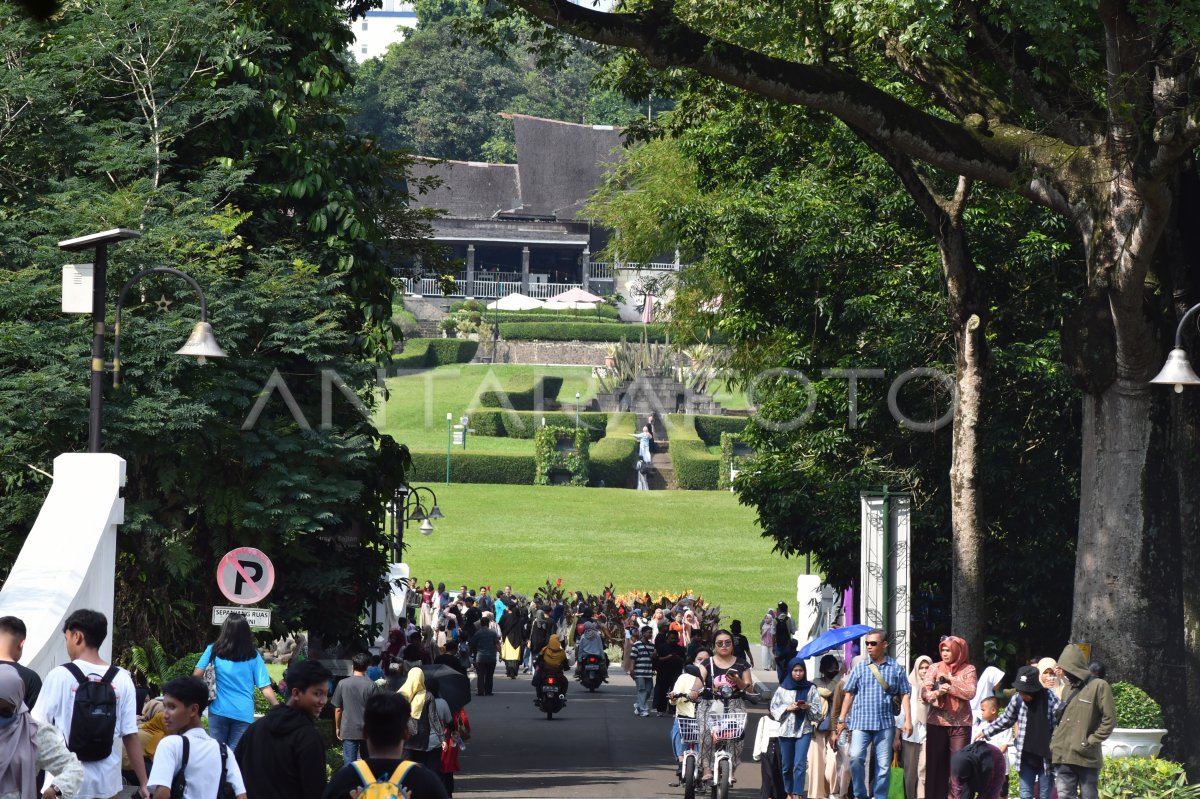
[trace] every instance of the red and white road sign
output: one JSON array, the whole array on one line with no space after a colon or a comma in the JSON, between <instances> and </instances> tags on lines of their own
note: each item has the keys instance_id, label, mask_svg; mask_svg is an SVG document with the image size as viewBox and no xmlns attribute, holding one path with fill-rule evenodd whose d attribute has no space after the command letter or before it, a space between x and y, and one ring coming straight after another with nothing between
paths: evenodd
<instances>
[{"instance_id":1,"label":"red and white road sign","mask_svg":"<svg viewBox=\"0 0 1200 799\"><path fill-rule=\"evenodd\" d=\"M275 576L274 568L269 558L260 550L250 547L243 547L231 551L222 558L217 568L218 586L224 596L232 602L243 605L253 604L264 599L273 587Z\"/></svg>"}]
</instances>

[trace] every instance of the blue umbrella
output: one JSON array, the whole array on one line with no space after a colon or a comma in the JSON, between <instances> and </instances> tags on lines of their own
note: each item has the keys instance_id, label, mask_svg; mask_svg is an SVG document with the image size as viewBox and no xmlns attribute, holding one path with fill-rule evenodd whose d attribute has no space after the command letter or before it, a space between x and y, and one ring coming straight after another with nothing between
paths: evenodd
<instances>
[{"instance_id":1,"label":"blue umbrella","mask_svg":"<svg viewBox=\"0 0 1200 799\"><path fill-rule=\"evenodd\" d=\"M849 641L860 637L875 629L869 625L860 624L831 629L809 642L797 653L798 657L805 659L834 649Z\"/></svg>"}]
</instances>

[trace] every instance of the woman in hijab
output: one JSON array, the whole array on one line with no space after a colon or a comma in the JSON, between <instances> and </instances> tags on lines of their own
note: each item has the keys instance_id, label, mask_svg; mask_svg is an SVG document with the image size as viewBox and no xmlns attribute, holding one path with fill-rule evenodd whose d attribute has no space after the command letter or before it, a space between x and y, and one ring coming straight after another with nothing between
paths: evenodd
<instances>
[{"instance_id":1,"label":"woman in hijab","mask_svg":"<svg viewBox=\"0 0 1200 799\"><path fill-rule=\"evenodd\" d=\"M653 665L655 670L654 697L654 708L657 715L662 716L668 709L668 693L682 673L685 662L685 649L681 646L675 633L669 631L664 635L660 635L654 643L658 656Z\"/></svg>"},{"instance_id":2,"label":"woman in hijab","mask_svg":"<svg viewBox=\"0 0 1200 799\"><path fill-rule=\"evenodd\" d=\"M675 720L672 726L671 738L676 759L681 763L685 749L682 739L680 719L691 719L690 725L694 728L688 732L693 733L698 737L699 731L695 728L696 710L696 703L703 690L703 682L699 665L687 664L676 678L668 694L669 701L675 708ZM676 788L683 781L679 778L683 775L679 772L676 779L671 785Z\"/></svg>"},{"instance_id":3,"label":"woman in hijab","mask_svg":"<svg viewBox=\"0 0 1200 799\"><path fill-rule=\"evenodd\" d=\"M995 697L995 691L996 687L1004 677L1004 672L993 666L988 666L979 677L975 695L971 701L971 706L973 722L972 729L972 739L977 731L987 724L982 718L980 708L983 701L986 697Z\"/></svg>"},{"instance_id":4,"label":"woman in hijab","mask_svg":"<svg viewBox=\"0 0 1200 799\"><path fill-rule=\"evenodd\" d=\"M812 680L816 687L822 710L822 717L813 734L813 740L809 750L809 769L806 795L810 797L829 797L836 793L833 787L836 783L836 755L830 751L829 740L834 726L831 719L834 715L832 702L840 670L840 663L834 654L824 654L819 663L819 674Z\"/></svg>"},{"instance_id":5,"label":"woman in hijab","mask_svg":"<svg viewBox=\"0 0 1200 799\"><path fill-rule=\"evenodd\" d=\"M424 672L417 666L410 669L405 682L398 692L409 700L411 711L409 725L410 731L415 730L404 743L404 757L426 766L436 771L440 771L441 736L440 729L440 719L435 720L437 711L433 696L426 688Z\"/></svg>"},{"instance_id":6,"label":"woman in hijab","mask_svg":"<svg viewBox=\"0 0 1200 799\"><path fill-rule=\"evenodd\" d=\"M789 661L785 678L773 695L769 710L771 716L780 726L779 733L780 757L784 791L789 799L804 799L807 775L808 751L814 726L822 718L820 698L816 686L807 679L805 661L798 656Z\"/></svg>"},{"instance_id":7,"label":"woman in hijab","mask_svg":"<svg viewBox=\"0 0 1200 799\"><path fill-rule=\"evenodd\" d=\"M567 661L567 655L561 644L558 634L551 634L548 643L539 653L535 661L532 681L535 688L540 687L548 671L562 676L569 665ZM563 694L567 692L569 681L561 679Z\"/></svg>"},{"instance_id":8,"label":"woman in hijab","mask_svg":"<svg viewBox=\"0 0 1200 799\"><path fill-rule=\"evenodd\" d=\"M925 781L926 773L925 752L927 713L926 704L921 701L911 701L910 706L912 714L912 733L906 737L902 737L902 762L905 772L905 799L918 799L925 796ZM911 686L923 686L932 666L932 659L922 654L916 658L908 677Z\"/></svg>"},{"instance_id":9,"label":"woman in hijab","mask_svg":"<svg viewBox=\"0 0 1200 799\"><path fill-rule=\"evenodd\" d=\"M1065 692L1065 686L1064 681L1059 679L1057 675L1057 661L1051 657L1044 657L1037 662L1037 667L1043 687L1054 692L1059 699L1062 699Z\"/></svg>"},{"instance_id":10,"label":"woman in hijab","mask_svg":"<svg viewBox=\"0 0 1200 799\"><path fill-rule=\"evenodd\" d=\"M941 642L939 648L940 661L929 670L923 683L922 698L927 706L926 772L926 799L947 799L952 795L958 797L957 779L950 774L950 760L952 755L970 744L972 723L971 704L977 689L976 669L970 663L967 643L958 636L946 636Z\"/></svg>"},{"instance_id":11,"label":"woman in hijab","mask_svg":"<svg viewBox=\"0 0 1200 799\"><path fill-rule=\"evenodd\" d=\"M67 750L62 733L52 725L38 722L33 719L24 703L25 684L16 670L10 664L0 664L0 799L23 799L39 796L35 780L40 769L55 774L52 785L63 798L70 799L77 794L83 781L84 772L76 755Z\"/></svg>"}]
</instances>

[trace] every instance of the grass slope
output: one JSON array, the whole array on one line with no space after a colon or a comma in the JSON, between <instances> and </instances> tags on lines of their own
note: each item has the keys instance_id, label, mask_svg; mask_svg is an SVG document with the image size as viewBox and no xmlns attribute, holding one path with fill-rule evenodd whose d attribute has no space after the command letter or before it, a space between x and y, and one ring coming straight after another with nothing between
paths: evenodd
<instances>
[{"instance_id":1,"label":"grass slope","mask_svg":"<svg viewBox=\"0 0 1200 799\"><path fill-rule=\"evenodd\" d=\"M597 592L611 581L618 594L635 591L676 593L688 589L721 606L724 620L741 619L745 633L756 645L758 621L781 599L794 605L796 578L804 564L771 552L771 542L761 537L752 509L739 505L731 492L637 491L563 487L432 484L446 518L438 521L433 535L424 537L410 524L405 558L418 580L444 581L448 587L510 584L519 592L530 593L549 579L563 578L563 589Z\"/></svg>"}]
</instances>

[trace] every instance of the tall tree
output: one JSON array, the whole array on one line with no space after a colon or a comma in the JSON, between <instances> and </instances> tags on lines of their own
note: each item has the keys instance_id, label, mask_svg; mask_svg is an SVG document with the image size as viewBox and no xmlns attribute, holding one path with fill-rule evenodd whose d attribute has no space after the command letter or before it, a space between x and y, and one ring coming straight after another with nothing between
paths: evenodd
<instances>
[{"instance_id":1,"label":"tall tree","mask_svg":"<svg viewBox=\"0 0 1200 799\"><path fill-rule=\"evenodd\" d=\"M690 268L681 274L670 314L676 335L716 328L734 345L732 363L772 424L751 426L759 461L738 478L739 497L758 509L762 530L787 554L812 553L829 582L843 587L858 578L857 491L885 484L914 491L919 508L913 552L914 578L927 596L944 595L961 573L953 569L949 514L949 427L931 433L908 430L886 412L887 383L910 368L953 364L956 344L945 317L952 298L921 216L905 204L905 192L884 163L839 127L787 106L731 93L699 111L683 97L692 114L667 126L675 135L631 150L591 208L616 233L611 246L637 259L683 243ZM1025 596L1026 611L1052 619L1060 600L1046 582L1070 580L1072 553L1061 532L1074 526L1077 496L1072 487L1078 436L1064 369L1050 364L1059 338L1044 329L1056 321L1074 261L1056 219L1021 202L1007 204L987 191L978 193L968 226L971 246L988 266L981 274L995 320L990 333L992 389L981 397L978 454L987 475L1005 473L1004 490L979 493L979 515L988 519L975 565L985 586ZM1026 651L1043 651L1066 635L1066 623L1029 626L1001 603L988 603L978 630L994 639L1013 642ZM950 406L944 386L917 380L902 391L901 405L913 417L936 419ZM805 414L810 397L793 381L761 378L780 368L796 369L813 381L814 408ZM916 643L934 647L947 622L923 613ZM852 402L844 369L882 369L884 380L859 377ZM1055 413L1032 412L1038 399L1054 404ZM1036 526L1047 533L1029 540L1015 534Z\"/></svg>"},{"instance_id":2,"label":"tall tree","mask_svg":"<svg viewBox=\"0 0 1200 799\"><path fill-rule=\"evenodd\" d=\"M1200 397L1172 397L1147 383L1163 362L1173 324L1196 295L1200 277L1194 236L1183 221L1199 185L1192 155L1200 137L1194 79L1200 16L1171 2L1104 0L1091 7L1036 3L914 2L877 6L830 6L797 0L765 9L730 3L668 2L631 3L628 13L602 13L561 0L511 0L508 4L575 36L637 51L653 67L688 69L765 97L825 112L909 158L947 173L1011 190L1069 219L1086 253L1089 291L1071 320L1066 355L1084 392L1080 516L1072 631L1118 674L1155 688L1186 748L1190 769L1200 770L1200 659L1194 566L1200 537L1200 485L1192 478L1200 462ZM858 68L863 54L887 62L891 73L877 82Z\"/></svg>"}]
</instances>

